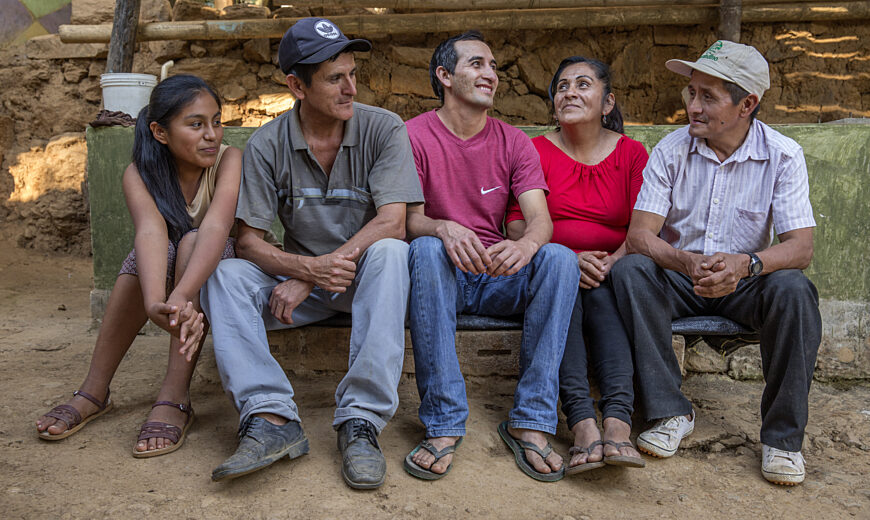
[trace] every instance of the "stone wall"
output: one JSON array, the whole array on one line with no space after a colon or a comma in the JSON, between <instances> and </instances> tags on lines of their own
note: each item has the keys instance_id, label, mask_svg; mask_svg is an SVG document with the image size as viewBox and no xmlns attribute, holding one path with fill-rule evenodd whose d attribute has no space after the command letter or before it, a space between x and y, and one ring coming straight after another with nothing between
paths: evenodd
<instances>
[{"instance_id":1,"label":"stone wall","mask_svg":"<svg viewBox=\"0 0 870 520\"><path fill-rule=\"evenodd\" d=\"M101 106L99 75L104 72L107 44L61 44L57 35L45 35L0 52L0 230L23 247L88 254L87 212L77 213L61 233L56 227L61 207L86 208L80 186L85 176L82 160L60 163L55 167L46 146L57 135L82 132ZM499 63L499 85L493 115L516 125L538 125L551 123L546 90L552 71L564 56L584 53L612 64L615 94L628 124L679 124L686 121L679 94L685 80L663 67L668 58L694 58L715 39L713 26L635 26L567 31L518 31L485 33ZM851 117L870 117L870 52L864 43L870 36L870 28L863 22L787 24L743 24L743 40L758 47L771 63L772 88L763 99L760 118L770 123L822 122ZM213 83L224 98L223 121L232 126L260 126L293 105L277 63L277 40L142 42L135 55L134 72L157 74L165 60L175 60L174 73L195 73ZM429 83L427 64L433 48L446 34L422 34L372 38L374 50L358 54L358 101L385 107L406 119L438 106ZM168 0L143 0L140 20L148 21L346 14L349 10L285 8L275 12L256 6L232 6L219 11L188 0L178 0L172 9ZM114 0L71 0L71 23L110 23ZM61 188L53 178L59 170L76 177ZM16 193L24 186L34 186L26 200Z\"/></svg>"}]
</instances>

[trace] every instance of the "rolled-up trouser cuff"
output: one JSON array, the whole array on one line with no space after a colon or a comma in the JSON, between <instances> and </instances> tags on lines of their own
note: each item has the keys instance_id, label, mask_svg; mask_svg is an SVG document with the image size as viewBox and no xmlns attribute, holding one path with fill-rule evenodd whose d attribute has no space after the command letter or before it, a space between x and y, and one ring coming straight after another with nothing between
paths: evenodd
<instances>
[{"instance_id":1,"label":"rolled-up trouser cuff","mask_svg":"<svg viewBox=\"0 0 870 520\"><path fill-rule=\"evenodd\" d=\"M240 412L240 419L239 424L242 425L251 415L263 413L269 413L283 417L290 421L301 422L295 405L292 400L285 395L272 393L273 394L259 394L251 396L247 396L245 404Z\"/></svg>"}]
</instances>

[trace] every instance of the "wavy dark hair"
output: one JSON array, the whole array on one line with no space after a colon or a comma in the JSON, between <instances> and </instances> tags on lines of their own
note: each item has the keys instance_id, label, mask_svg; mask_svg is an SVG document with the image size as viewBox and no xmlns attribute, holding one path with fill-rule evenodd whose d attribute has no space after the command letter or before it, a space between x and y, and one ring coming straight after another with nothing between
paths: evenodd
<instances>
[{"instance_id":1,"label":"wavy dark hair","mask_svg":"<svg viewBox=\"0 0 870 520\"><path fill-rule=\"evenodd\" d=\"M164 128L168 128L170 122L178 113L195 100L199 94L205 92L212 96L220 108L221 102L215 90L199 77L191 75L177 75L168 78L156 85L151 94L149 104L139 112L136 123L132 159L148 191L153 198L166 223L170 240L177 242L193 226L179 182L176 162L167 145L161 143L155 139L150 128L150 123L155 122Z\"/></svg>"},{"instance_id":2,"label":"wavy dark hair","mask_svg":"<svg viewBox=\"0 0 870 520\"><path fill-rule=\"evenodd\" d=\"M603 93L603 98L612 93L610 67L606 64L598 60L581 56L572 56L562 60L555 73L550 83L548 91L551 103L553 102L557 86L560 76L564 69L571 65L581 63L585 63L593 69L598 80L602 81L604 86ZM614 103L614 107L606 117L602 117L602 125L603 127L621 134L624 133L623 117L617 103Z\"/></svg>"}]
</instances>

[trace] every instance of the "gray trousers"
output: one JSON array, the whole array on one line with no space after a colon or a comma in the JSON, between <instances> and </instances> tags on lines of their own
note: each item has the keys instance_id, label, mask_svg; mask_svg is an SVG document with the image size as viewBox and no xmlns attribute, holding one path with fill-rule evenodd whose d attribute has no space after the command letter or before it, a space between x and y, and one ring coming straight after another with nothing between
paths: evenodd
<instances>
[{"instance_id":1,"label":"gray trousers","mask_svg":"<svg viewBox=\"0 0 870 520\"><path fill-rule=\"evenodd\" d=\"M404 357L404 323L407 310L409 284L408 263L408 245L400 240L382 239L370 246L359 261L355 280L345 293L337 294L317 288L292 313L293 325L284 324L271 314L269 300L273 287L288 278L269 275L251 262L240 259L223 259L201 290L201 303L212 329L215 355L224 388L240 414L240 425L254 413L271 413L295 421L300 421L292 387L283 369L270 353L266 331L297 327L325 319L339 312L352 312L352 326L347 373L335 390L336 408L333 424L335 428L347 420L361 418L370 421L379 432L399 407L397 389Z\"/></svg>"},{"instance_id":2,"label":"gray trousers","mask_svg":"<svg viewBox=\"0 0 870 520\"><path fill-rule=\"evenodd\" d=\"M672 346L671 321L678 318L701 315L725 317L759 332L763 374L766 383L761 400L761 441L771 447L789 451L800 451L808 416L808 397L821 337L821 322L816 287L797 269L787 269L740 281L734 293L718 298L706 298L695 295L690 277L662 268L645 255L627 255L614 265L611 277L617 303L634 350L635 376L640 406L647 420L690 414L693 406L680 391L681 374Z\"/></svg>"}]
</instances>

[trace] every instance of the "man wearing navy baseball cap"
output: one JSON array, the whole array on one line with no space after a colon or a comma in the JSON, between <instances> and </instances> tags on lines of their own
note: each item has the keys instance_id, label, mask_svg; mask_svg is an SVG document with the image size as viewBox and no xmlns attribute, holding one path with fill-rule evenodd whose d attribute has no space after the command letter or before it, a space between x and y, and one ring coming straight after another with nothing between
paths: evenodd
<instances>
[{"instance_id":1,"label":"man wearing navy baseball cap","mask_svg":"<svg viewBox=\"0 0 870 520\"><path fill-rule=\"evenodd\" d=\"M242 476L267 466L285 456L292 459L308 452L308 441L302 429L292 387L281 365L272 357L265 331L301 326L328 318L340 312L352 312L348 371L337 387L333 426L337 429L344 481L355 489L377 488L385 481L386 463L376 438L398 407L397 388L404 356L404 322L409 290L408 246L404 241L406 204L424 201L406 129L400 117L383 109L356 103L356 67L353 52L370 51L370 41L348 39L331 21L319 17L299 20L280 40L279 63L296 102L293 108L257 130L247 142L236 217L238 225L236 260L221 262L202 290L203 306L213 328L215 355L224 386L240 414L239 444L237 452L214 470L212 477L215 481ZM263 240L277 214L284 228L283 252Z\"/></svg>"},{"instance_id":2,"label":"man wearing navy baseball cap","mask_svg":"<svg viewBox=\"0 0 870 520\"><path fill-rule=\"evenodd\" d=\"M808 171L800 145L756 119L760 100L770 85L768 63L756 48L720 39L709 47L696 61L668 60L667 69L690 78L685 93L689 124L663 138L651 152L626 239L629 254L614 265L611 276L616 300L634 348L639 405L646 419L656 423L637 437L637 448L656 457L674 456L683 438L693 433L695 418L694 406L680 391L681 373L671 342L671 320L696 315L725 317L759 333L765 387L761 400L762 476L772 483L795 486L805 479L805 464L801 450L808 414L808 396L821 336L821 322L816 288L802 272L812 260L814 217L809 198ZM771 245L774 230L780 242Z\"/></svg>"}]
</instances>

